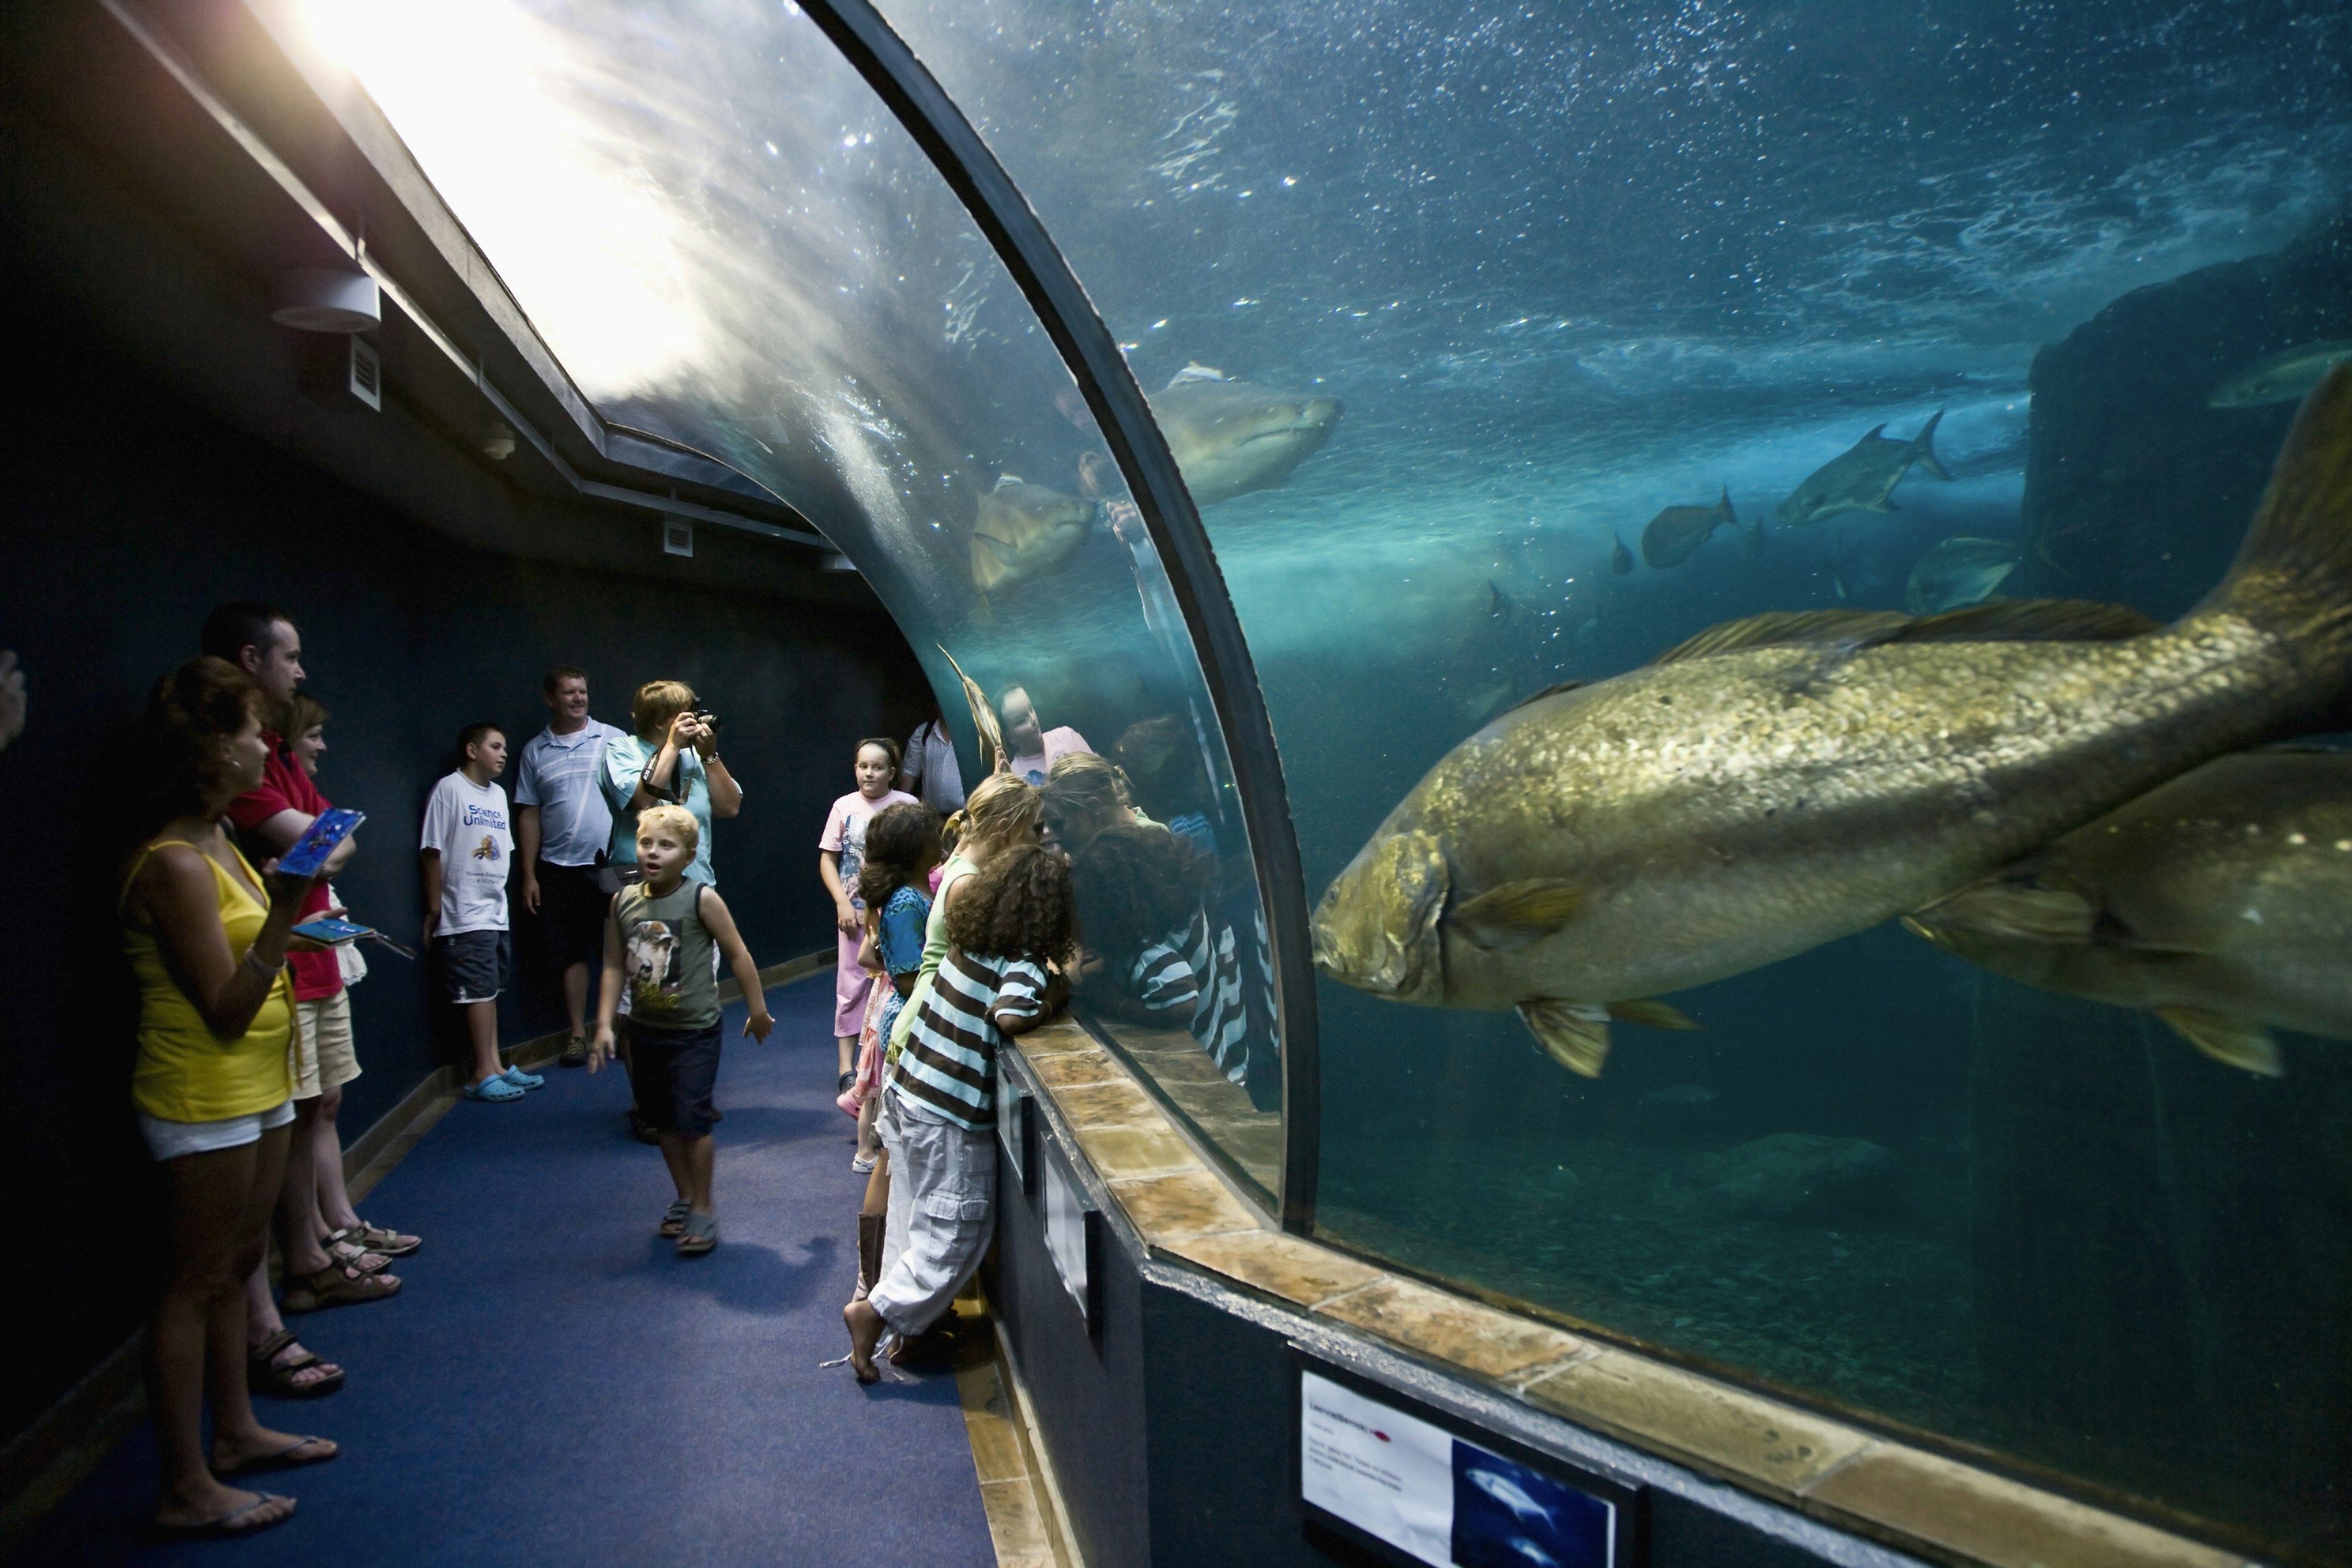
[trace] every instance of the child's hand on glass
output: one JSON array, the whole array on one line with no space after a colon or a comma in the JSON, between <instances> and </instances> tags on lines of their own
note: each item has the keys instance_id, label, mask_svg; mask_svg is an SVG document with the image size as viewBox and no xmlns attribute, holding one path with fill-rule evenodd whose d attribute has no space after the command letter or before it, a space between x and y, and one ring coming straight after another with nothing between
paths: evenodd
<instances>
[{"instance_id":1,"label":"child's hand on glass","mask_svg":"<svg viewBox=\"0 0 2352 1568\"><path fill-rule=\"evenodd\" d=\"M604 1064L613 1058L615 1053L615 1031L613 1026L600 1024L590 1046L586 1065L592 1074L599 1070Z\"/></svg>"},{"instance_id":2,"label":"child's hand on glass","mask_svg":"<svg viewBox=\"0 0 2352 1568\"><path fill-rule=\"evenodd\" d=\"M751 1037L763 1043L773 1027L774 1018L763 1006L751 1012L747 1017L743 1031L744 1037Z\"/></svg>"}]
</instances>

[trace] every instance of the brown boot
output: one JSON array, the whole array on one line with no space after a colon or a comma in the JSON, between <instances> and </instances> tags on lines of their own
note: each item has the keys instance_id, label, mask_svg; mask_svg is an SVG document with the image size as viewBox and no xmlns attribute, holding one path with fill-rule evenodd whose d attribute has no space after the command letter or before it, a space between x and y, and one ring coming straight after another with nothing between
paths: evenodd
<instances>
[{"instance_id":1,"label":"brown boot","mask_svg":"<svg viewBox=\"0 0 2352 1568\"><path fill-rule=\"evenodd\" d=\"M859 1274L854 1300L864 1300L878 1281L887 1224L887 1214L862 1214L858 1215L858 1243Z\"/></svg>"}]
</instances>

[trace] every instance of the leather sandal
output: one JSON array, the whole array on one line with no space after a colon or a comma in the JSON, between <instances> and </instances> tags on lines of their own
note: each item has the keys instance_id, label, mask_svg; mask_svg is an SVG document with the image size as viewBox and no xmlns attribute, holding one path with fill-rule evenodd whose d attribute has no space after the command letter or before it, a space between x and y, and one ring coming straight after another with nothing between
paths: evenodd
<instances>
[{"instance_id":1,"label":"leather sandal","mask_svg":"<svg viewBox=\"0 0 2352 1568\"><path fill-rule=\"evenodd\" d=\"M415 1254L421 1247L421 1237L375 1226L362 1219L354 1226L330 1232L324 1240L330 1247L338 1242L348 1242L389 1258L395 1259Z\"/></svg>"},{"instance_id":2,"label":"leather sandal","mask_svg":"<svg viewBox=\"0 0 2352 1568\"><path fill-rule=\"evenodd\" d=\"M305 1383L293 1382L295 1373L321 1364L321 1358L305 1348L296 1359L280 1363L275 1358L298 1338L293 1330L282 1328L260 1344L248 1351L248 1389L252 1394L287 1399L317 1397L337 1392L345 1383L345 1371L338 1367L331 1374Z\"/></svg>"},{"instance_id":3,"label":"leather sandal","mask_svg":"<svg viewBox=\"0 0 2352 1568\"><path fill-rule=\"evenodd\" d=\"M383 1300L398 1293L401 1284L382 1275L364 1275L346 1265L333 1262L327 1268L309 1275L287 1277L281 1308L288 1312L308 1312L346 1304L354 1304Z\"/></svg>"}]
</instances>

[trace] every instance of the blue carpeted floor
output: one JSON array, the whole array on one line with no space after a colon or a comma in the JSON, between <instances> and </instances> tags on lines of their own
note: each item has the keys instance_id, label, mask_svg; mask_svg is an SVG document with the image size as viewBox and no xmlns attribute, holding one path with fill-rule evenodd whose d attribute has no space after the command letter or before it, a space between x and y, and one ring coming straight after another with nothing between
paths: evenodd
<instances>
[{"instance_id":1,"label":"blue carpeted floor","mask_svg":"<svg viewBox=\"0 0 2352 1568\"><path fill-rule=\"evenodd\" d=\"M459 1103L361 1206L370 1219L425 1237L398 1299L293 1320L310 1347L349 1369L345 1391L320 1401L257 1401L265 1423L338 1438L341 1458L257 1482L301 1500L291 1521L247 1540L158 1541L146 1528L156 1477L152 1441L144 1426L51 1517L21 1561L67 1563L642 1565L994 1563L952 1375L857 1388L845 1368L817 1369L846 1348L838 1311L856 1281L855 1214L865 1179L848 1171L852 1128L835 1105L830 970L770 994L779 1026L765 1046L739 1038L743 1006L729 1008L716 1197L723 1241L709 1258L681 1260L654 1231L671 1194L656 1152L627 1138L624 1079L548 1068L548 1086L517 1105Z\"/></svg>"}]
</instances>

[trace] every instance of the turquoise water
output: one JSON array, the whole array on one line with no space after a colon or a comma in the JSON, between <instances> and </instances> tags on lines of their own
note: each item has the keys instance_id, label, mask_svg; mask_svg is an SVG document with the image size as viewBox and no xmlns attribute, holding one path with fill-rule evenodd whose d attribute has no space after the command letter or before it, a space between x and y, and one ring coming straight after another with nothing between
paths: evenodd
<instances>
[{"instance_id":1,"label":"turquoise water","mask_svg":"<svg viewBox=\"0 0 2352 1568\"><path fill-rule=\"evenodd\" d=\"M2107 600L2169 619L2221 579L2294 412L2293 400L2208 407L2217 390L2273 352L2352 337L2352 18L2323 0L2047 5L1997 0L1490 7L1357 1L1221 7L1154 0L900 0L885 7L1026 188L1150 391L1212 371L1277 401L1340 400L1328 440L1275 484L1203 508L1273 714L1312 899L1429 768L1510 702L1563 679L1605 679L1714 624L1773 610L1946 608L1985 594ZM1622 1028L1597 1080L1563 1072L1511 1015L1407 1007L1323 983L1320 1226L1330 1238L1500 1298L2291 1561L2352 1559L2352 1073L2344 1042L2283 1035L2284 1077L2262 1079L2205 1058L2146 1015L2022 988L1885 925L1674 997L1700 1033ZM1140 721L1173 719L1199 750L1159 784L1215 817L1228 886L1248 900L1248 860L1190 649L1155 610L1156 565L1097 517L1068 554L987 595L972 585L974 521L1003 475L1073 495L1099 437L1009 280L917 152L791 5L672 9L566 2L494 8L499 24L435 34L412 78L389 50L367 79L583 389L607 415L703 447L801 507L857 560L961 714L943 647L991 691L1011 680L1105 752ZM1783 499L1875 427L1907 440L1935 418L1934 458L1895 480L1892 508L1790 525ZM1674 566L1642 559L1652 518L1726 497L1736 520ZM539 110L528 133L432 89L469 68ZM504 197L519 182L585 194L562 228ZM1957 552L1979 576L1926 581Z\"/></svg>"}]
</instances>

